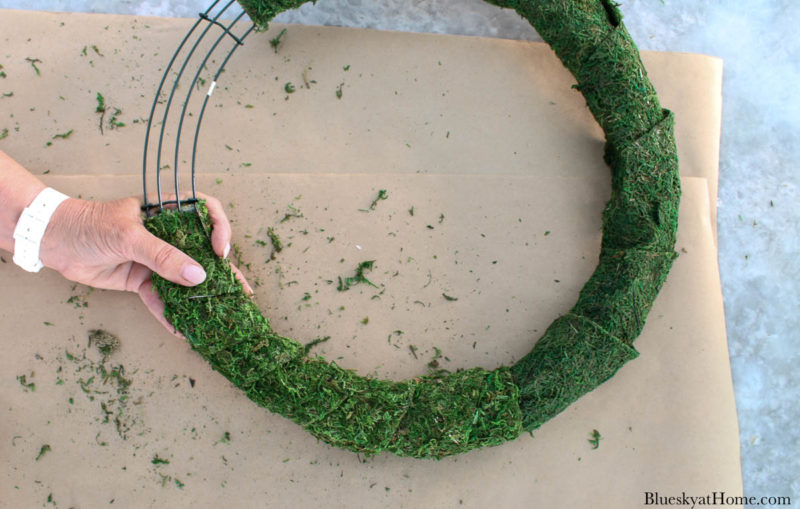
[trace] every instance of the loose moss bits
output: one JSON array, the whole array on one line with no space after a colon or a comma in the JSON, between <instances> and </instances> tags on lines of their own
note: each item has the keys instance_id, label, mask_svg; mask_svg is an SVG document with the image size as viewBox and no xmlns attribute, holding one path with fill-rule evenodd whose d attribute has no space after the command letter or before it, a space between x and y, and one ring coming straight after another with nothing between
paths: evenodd
<instances>
[{"instance_id":1,"label":"loose moss bits","mask_svg":"<svg viewBox=\"0 0 800 509\"><path fill-rule=\"evenodd\" d=\"M106 109L105 104L105 99L103 95L99 92L97 92L96 97L97 105L95 111L97 113L104 113Z\"/></svg>"},{"instance_id":2,"label":"loose moss bits","mask_svg":"<svg viewBox=\"0 0 800 509\"><path fill-rule=\"evenodd\" d=\"M127 376L123 365L110 363L109 359L118 349L120 345L120 339L109 332L101 330L91 330L88 334L89 347L94 346L102 356L102 361L96 362L84 352L78 356L65 350L64 358L75 366L75 373L81 373L76 383L89 401L99 405L101 415L100 424L112 424L120 437L124 440L137 421L136 416L130 412L132 406L139 404L140 400L132 401L130 397L130 388L133 380ZM74 400L70 396L68 402L74 405Z\"/></svg>"},{"instance_id":3,"label":"loose moss bits","mask_svg":"<svg viewBox=\"0 0 800 509\"><path fill-rule=\"evenodd\" d=\"M118 108L114 108L113 112L109 120L109 127L112 129L118 129L127 125L117 118L122 114L122 110Z\"/></svg>"},{"instance_id":4,"label":"loose moss bits","mask_svg":"<svg viewBox=\"0 0 800 509\"><path fill-rule=\"evenodd\" d=\"M387 190L383 189L384 190L379 190L377 197L373 200L368 209L359 209L359 211L365 212L374 211L379 201L388 199L388 194Z\"/></svg>"},{"instance_id":5,"label":"loose moss bits","mask_svg":"<svg viewBox=\"0 0 800 509\"><path fill-rule=\"evenodd\" d=\"M162 458L157 454L155 454L151 462L154 465L168 464L171 462L167 459Z\"/></svg>"},{"instance_id":6,"label":"loose moss bits","mask_svg":"<svg viewBox=\"0 0 800 509\"><path fill-rule=\"evenodd\" d=\"M119 338L115 335L107 331L99 329L89 330L89 347L93 345L102 353L104 357L110 356L118 350L121 344Z\"/></svg>"},{"instance_id":7,"label":"loose moss bits","mask_svg":"<svg viewBox=\"0 0 800 509\"><path fill-rule=\"evenodd\" d=\"M367 284L375 288L379 288L378 286L365 277L364 272L372 270L375 260L360 262L355 271L355 276L342 278L340 275L338 278L338 282L337 291L346 291L352 286L362 283Z\"/></svg>"},{"instance_id":8,"label":"loose moss bits","mask_svg":"<svg viewBox=\"0 0 800 509\"><path fill-rule=\"evenodd\" d=\"M273 250L270 259L275 259L276 253L280 253L283 249L283 245L281 240L272 226L267 229L267 235L271 243Z\"/></svg>"},{"instance_id":9,"label":"loose moss bits","mask_svg":"<svg viewBox=\"0 0 800 509\"><path fill-rule=\"evenodd\" d=\"M26 391L30 391L32 392L36 390L36 386L34 382L28 382L28 375L23 374L16 377L20 384ZM31 372L29 377L33 378L33 372Z\"/></svg>"},{"instance_id":10,"label":"loose moss bits","mask_svg":"<svg viewBox=\"0 0 800 509\"><path fill-rule=\"evenodd\" d=\"M46 444L42 445L38 454L35 459L35 461L39 461L45 454L51 451L51 447L49 444Z\"/></svg>"},{"instance_id":11,"label":"loose moss bits","mask_svg":"<svg viewBox=\"0 0 800 509\"><path fill-rule=\"evenodd\" d=\"M592 445L592 449L598 449L599 445L599 443L602 437L598 430L594 429L593 429L588 440L588 442Z\"/></svg>"},{"instance_id":12,"label":"loose moss bits","mask_svg":"<svg viewBox=\"0 0 800 509\"><path fill-rule=\"evenodd\" d=\"M289 210L280 221L281 224L293 218L304 218L303 213L297 208L290 204L287 206Z\"/></svg>"},{"instance_id":13,"label":"loose moss bits","mask_svg":"<svg viewBox=\"0 0 800 509\"><path fill-rule=\"evenodd\" d=\"M278 35L269 41L271 46L273 49L275 54L279 53L278 52L278 48L280 44L282 39L287 32L287 31L286 27L280 31Z\"/></svg>"},{"instance_id":14,"label":"loose moss bits","mask_svg":"<svg viewBox=\"0 0 800 509\"><path fill-rule=\"evenodd\" d=\"M53 139L67 139L73 134L74 130L70 128L70 130L64 133L56 134L53 137Z\"/></svg>"},{"instance_id":15,"label":"loose moss bits","mask_svg":"<svg viewBox=\"0 0 800 509\"><path fill-rule=\"evenodd\" d=\"M30 63L36 74L36 75L40 77L41 75L40 69L38 68L36 64L38 63L42 63L41 59L36 58L26 57L26 61Z\"/></svg>"},{"instance_id":16,"label":"loose moss bits","mask_svg":"<svg viewBox=\"0 0 800 509\"><path fill-rule=\"evenodd\" d=\"M306 355L307 355L310 350L315 346L322 343L326 342L331 339L331 336L326 336L312 340L304 345L304 351Z\"/></svg>"}]
</instances>

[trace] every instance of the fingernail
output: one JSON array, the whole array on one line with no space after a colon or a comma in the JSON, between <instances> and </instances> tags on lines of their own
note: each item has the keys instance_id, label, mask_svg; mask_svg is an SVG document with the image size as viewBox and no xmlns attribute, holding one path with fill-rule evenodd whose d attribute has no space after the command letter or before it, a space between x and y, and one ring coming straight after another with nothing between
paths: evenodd
<instances>
[{"instance_id":1,"label":"fingernail","mask_svg":"<svg viewBox=\"0 0 800 509\"><path fill-rule=\"evenodd\" d=\"M201 267L197 265L189 264L184 267L182 273L182 277L189 282L194 285L202 283L206 278L206 273Z\"/></svg>"},{"instance_id":2,"label":"fingernail","mask_svg":"<svg viewBox=\"0 0 800 509\"><path fill-rule=\"evenodd\" d=\"M227 259L228 256L230 251L231 247L230 243L228 243L225 248L224 251L223 258Z\"/></svg>"}]
</instances>

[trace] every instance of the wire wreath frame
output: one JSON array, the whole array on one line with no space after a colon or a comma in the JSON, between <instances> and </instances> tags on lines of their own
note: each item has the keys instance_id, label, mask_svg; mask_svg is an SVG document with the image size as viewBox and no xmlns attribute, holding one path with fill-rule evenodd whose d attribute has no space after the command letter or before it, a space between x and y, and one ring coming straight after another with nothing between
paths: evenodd
<instances>
[{"instance_id":1,"label":"wire wreath frame","mask_svg":"<svg viewBox=\"0 0 800 509\"><path fill-rule=\"evenodd\" d=\"M196 172L198 145L202 122L209 102L217 86L218 80L232 56L256 28L235 0L214 0L208 8L199 14L198 18L181 41L169 61L158 86L151 107L145 135L142 167L144 204L142 208L148 218L155 209L163 210L166 205L184 206L197 202ZM190 115L195 118L194 133L191 142L191 159L190 166L191 198L181 200L180 171L181 142L185 124ZM162 183L162 171L169 168L169 164L161 164L169 160L168 125L170 113L175 107L180 108L171 159L175 199L164 200L165 189ZM205 81L201 77L202 72L206 69L214 54L219 51L224 55L207 88L196 116L189 108L193 95ZM191 76L183 102L176 102L180 86L185 80L186 75ZM149 179L155 180L156 198L153 202L148 201ZM204 55L197 50L209 42L208 37L211 45ZM171 73L176 73L170 87L166 87ZM184 59L179 63L179 58L183 53ZM167 90L166 99L161 98ZM155 130L158 138L152 135ZM212 30L220 33L213 35ZM193 60L200 60L192 65ZM151 137L156 138L151 144Z\"/></svg>"}]
</instances>

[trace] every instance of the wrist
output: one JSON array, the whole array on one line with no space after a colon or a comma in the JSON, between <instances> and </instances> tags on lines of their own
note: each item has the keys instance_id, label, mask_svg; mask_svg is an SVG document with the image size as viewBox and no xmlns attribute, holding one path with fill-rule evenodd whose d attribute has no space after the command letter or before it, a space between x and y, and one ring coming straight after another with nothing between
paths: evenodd
<instances>
[{"instance_id":1,"label":"wrist","mask_svg":"<svg viewBox=\"0 0 800 509\"><path fill-rule=\"evenodd\" d=\"M69 261L74 246L82 242L80 236L82 230L75 225L81 222L85 211L85 205L90 202L74 198L68 198L60 204L53 214L41 242L40 251L40 259L43 266L53 269L61 273L68 269Z\"/></svg>"}]
</instances>

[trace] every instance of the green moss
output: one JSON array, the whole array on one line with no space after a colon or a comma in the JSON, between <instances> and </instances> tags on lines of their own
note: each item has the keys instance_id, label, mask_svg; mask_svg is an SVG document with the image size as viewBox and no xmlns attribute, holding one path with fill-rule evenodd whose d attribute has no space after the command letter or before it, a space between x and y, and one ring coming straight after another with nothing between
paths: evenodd
<instances>
[{"instance_id":1,"label":"green moss","mask_svg":"<svg viewBox=\"0 0 800 509\"><path fill-rule=\"evenodd\" d=\"M287 29L285 28L280 31L278 35L269 41L276 54L278 53L278 48L281 42L282 37L287 33ZM266 30L266 24L265 22L264 27Z\"/></svg>"},{"instance_id":2,"label":"green moss","mask_svg":"<svg viewBox=\"0 0 800 509\"><path fill-rule=\"evenodd\" d=\"M38 454L35 459L35 461L39 461L45 454L51 451L51 447L49 444L46 444L42 445Z\"/></svg>"},{"instance_id":3,"label":"green moss","mask_svg":"<svg viewBox=\"0 0 800 509\"><path fill-rule=\"evenodd\" d=\"M308 348L293 340L277 335L235 278L228 261L218 258L213 252L206 227L210 222L203 204L198 210L166 211L145 221L149 230L189 254L204 266L208 277L203 284L192 288L181 287L154 275L154 284L165 303L165 316L212 366L257 403L294 421L322 440L336 446L367 454L375 454L385 450L413 457L438 457L464 452L477 447L497 444L517 436L521 429L518 390L509 371L488 372L478 368L445 376L423 377L398 382L368 378L317 357L308 357Z\"/></svg>"},{"instance_id":4,"label":"green moss","mask_svg":"<svg viewBox=\"0 0 800 509\"><path fill-rule=\"evenodd\" d=\"M209 278L200 287L182 288L154 276L155 285L166 305L165 315L201 355L256 402L299 423L320 439L337 446L369 454L387 450L404 456L437 458L512 439L523 430L533 430L612 376L626 362L638 356L632 345L673 262L680 189L672 114L661 107L615 3L610 0L492 0L497 6L513 8L530 22L576 78L590 110L606 134L606 161L612 169L612 195L603 215L603 242L598 266L571 311L554 322L529 353L514 366L490 371L475 369L396 382L361 377L319 357L307 357L307 349L293 340L276 335L236 280L227 262L214 256L205 226L209 224L206 210L163 213L147 220L148 228L203 263ZM305 0L239 0L257 26L264 28L277 13L300 6Z\"/></svg>"},{"instance_id":5,"label":"green moss","mask_svg":"<svg viewBox=\"0 0 800 509\"><path fill-rule=\"evenodd\" d=\"M261 0L239 0L240 5L244 8L251 19L260 30L266 30L270 21L278 14L287 10L298 8L303 4L310 0L271 0L267 1ZM279 39L273 46L277 52L277 47L280 41L281 34L275 39Z\"/></svg>"},{"instance_id":6,"label":"green moss","mask_svg":"<svg viewBox=\"0 0 800 509\"><path fill-rule=\"evenodd\" d=\"M93 345L102 353L104 357L108 357L119 349L121 344L120 339L115 335L107 331L100 329L89 330L89 346Z\"/></svg>"}]
</instances>

